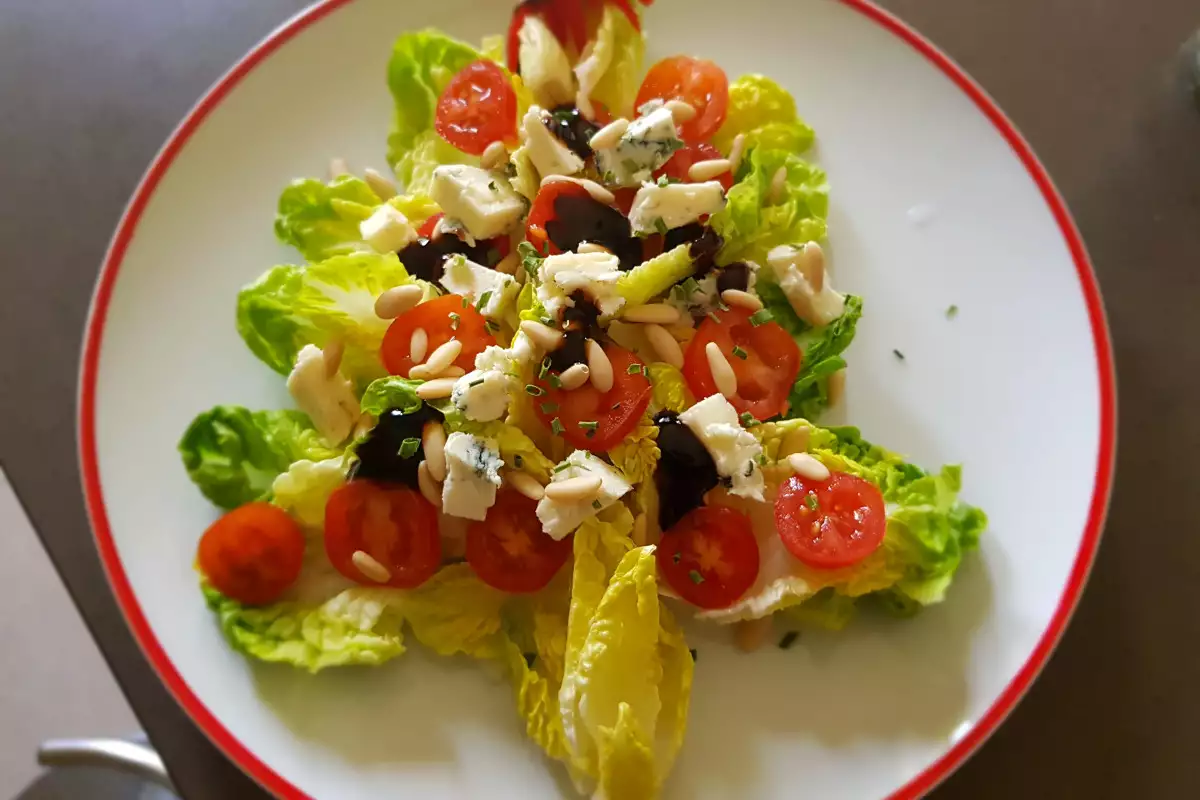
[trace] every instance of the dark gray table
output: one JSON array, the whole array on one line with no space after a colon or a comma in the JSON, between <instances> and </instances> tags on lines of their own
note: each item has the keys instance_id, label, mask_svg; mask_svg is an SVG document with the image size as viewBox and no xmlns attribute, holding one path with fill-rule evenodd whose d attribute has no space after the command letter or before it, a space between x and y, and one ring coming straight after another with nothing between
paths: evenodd
<instances>
[{"instance_id":1,"label":"dark gray table","mask_svg":"<svg viewBox=\"0 0 1200 800\"><path fill-rule=\"evenodd\" d=\"M1075 620L1037 685L991 742L936 793L942 797L1200 797L1196 726L1200 716L1200 507L1192 493L1200 488L1200 338L1200 117L1181 85L1177 49L1200 22L1197 0L889 0L883 4L908 19L972 73L1017 122L1061 188L1089 246L1108 305L1119 371L1121 432L1115 493L1103 548ZM113 603L93 548L78 487L74 427L78 347L94 277L111 232L141 173L178 120L213 80L264 34L303 5L302 0L112 0L89 2L5 0L0 5L0 372L0 458L78 606L144 726L188 798L255 796L256 790L187 720L149 670Z\"/></svg>"}]
</instances>

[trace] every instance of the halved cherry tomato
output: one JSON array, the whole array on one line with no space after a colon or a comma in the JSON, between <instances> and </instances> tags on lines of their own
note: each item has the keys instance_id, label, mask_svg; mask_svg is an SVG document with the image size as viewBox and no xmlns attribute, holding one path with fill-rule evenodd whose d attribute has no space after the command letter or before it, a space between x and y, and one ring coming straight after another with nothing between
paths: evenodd
<instances>
[{"instance_id":1,"label":"halved cherry tomato","mask_svg":"<svg viewBox=\"0 0 1200 800\"><path fill-rule=\"evenodd\" d=\"M555 540L545 533L536 514L537 503L512 490L502 490L497 495L495 504L488 510L485 522L473 522L467 530L465 556L469 565L481 580L499 590L512 593L534 592L544 587L565 563L572 551L572 537Z\"/></svg>"},{"instance_id":2,"label":"halved cherry tomato","mask_svg":"<svg viewBox=\"0 0 1200 800\"><path fill-rule=\"evenodd\" d=\"M706 143L689 144L674 153L666 163L653 173L654 177L665 176L686 183L693 182L688 173L692 165L698 162L719 159L723 159L724 155L715 147ZM719 181L727 192L733 185L733 173L728 171L717 176L715 180Z\"/></svg>"},{"instance_id":3,"label":"halved cherry tomato","mask_svg":"<svg viewBox=\"0 0 1200 800\"><path fill-rule=\"evenodd\" d=\"M275 601L296 580L302 566L304 550L304 536L298 526L284 510L265 502L253 502L232 510L213 523L204 533L199 543L197 556L198 566L210 584L224 595L247 605L264 605Z\"/></svg>"},{"instance_id":4,"label":"halved cherry tomato","mask_svg":"<svg viewBox=\"0 0 1200 800\"><path fill-rule=\"evenodd\" d=\"M499 65L489 60L481 60L469 64L453 77L439 98L435 119L435 129L442 138L462 151L480 156L491 143L498 140L515 141L516 135L517 97L511 83Z\"/></svg>"},{"instance_id":5,"label":"halved cherry tomato","mask_svg":"<svg viewBox=\"0 0 1200 800\"><path fill-rule=\"evenodd\" d=\"M680 137L689 142L702 142L716 133L726 116L729 92L727 75L713 62L686 56L674 56L662 60L651 67L638 92L635 107L639 107L653 99L686 101L698 112L693 119L679 125Z\"/></svg>"},{"instance_id":6,"label":"halved cherry tomato","mask_svg":"<svg viewBox=\"0 0 1200 800\"><path fill-rule=\"evenodd\" d=\"M381 347L381 358L389 374L407 377L414 364L410 354L412 335L420 327L427 333L427 353L431 353L439 346L452 339L462 342L462 351L453 363L468 372L474 369L474 358L487 347L496 343L492 334L488 331L485 318L461 295L447 294L420 304L397 317L388 328Z\"/></svg>"},{"instance_id":7,"label":"halved cherry tomato","mask_svg":"<svg viewBox=\"0 0 1200 800\"><path fill-rule=\"evenodd\" d=\"M659 572L667 582L684 600L702 608L712 609L728 607L746 592L756 581L760 564L758 544L748 516L728 507L702 506L691 511L662 536L656 551L656 559Z\"/></svg>"},{"instance_id":8,"label":"halved cherry tomato","mask_svg":"<svg viewBox=\"0 0 1200 800\"><path fill-rule=\"evenodd\" d=\"M685 354L684 375L695 397L705 398L717 392L706 352L706 344L714 341L732 367L737 380L738 392L729 402L741 413L748 412L759 420L765 420L787 411L788 396L801 366L801 351L789 334L775 322L766 322L756 326L750 320L751 312L741 307L732 307L725 311L716 311L700 325Z\"/></svg>"},{"instance_id":9,"label":"halved cherry tomato","mask_svg":"<svg viewBox=\"0 0 1200 800\"><path fill-rule=\"evenodd\" d=\"M561 196L572 196L591 199L590 195L585 188L576 183L564 181L555 181L547 184L540 188L533 202L526 224L526 238L540 253L557 254L563 252L550 240L546 230L547 223L555 218L555 201Z\"/></svg>"},{"instance_id":10,"label":"halved cherry tomato","mask_svg":"<svg viewBox=\"0 0 1200 800\"><path fill-rule=\"evenodd\" d=\"M638 422L649 403L651 388L643 363L632 353L611 342L604 347L614 373L613 387L603 394L589 382L571 392L553 386L549 375L535 379L535 383L545 391L544 396L534 397L534 404L538 415L545 424L576 448L603 453L622 441ZM633 365L637 367L635 374L628 371Z\"/></svg>"},{"instance_id":11,"label":"halved cherry tomato","mask_svg":"<svg viewBox=\"0 0 1200 800\"><path fill-rule=\"evenodd\" d=\"M418 237L427 239L432 238L435 229L437 225L445 216L443 212L438 212L424 221L417 230Z\"/></svg>"},{"instance_id":12,"label":"halved cherry tomato","mask_svg":"<svg viewBox=\"0 0 1200 800\"><path fill-rule=\"evenodd\" d=\"M886 528L886 514L884 500L878 488L864 479L844 473L833 473L826 481L817 481L792 475L780 488L775 505L776 528L785 546L798 560L811 567L819 569L835 569L856 564L873 553L882 543Z\"/></svg>"},{"instance_id":13,"label":"halved cherry tomato","mask_svg":"<svg viewBox=\"0 0 1200 800\"><path fill-rule=\"evenodd\" d=\"M436 508L419 493L407 487L357 479L333 491L326 505L324 537L326 554L335 568L345 577L365 585L386 585L398 588L414 588L436 573L441 561L441 546ZM386 569L391 577L379 583L355 566L353 556L356 551L364 552Z\"/></svg>"}]
</instances>

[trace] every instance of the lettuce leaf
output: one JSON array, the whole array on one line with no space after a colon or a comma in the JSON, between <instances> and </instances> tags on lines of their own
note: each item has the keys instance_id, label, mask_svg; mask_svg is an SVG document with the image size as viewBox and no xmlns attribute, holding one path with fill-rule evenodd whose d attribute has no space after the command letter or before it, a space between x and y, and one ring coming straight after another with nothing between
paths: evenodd
<instances>
[{"instance_id":1,"label":"lettuce leaf","mask_svg":"<svg viewBox=\"0 0 1200 800\"><path fill-rule=\"evenodd\" d=\"M687 278L694 272L695 264L690 254L690 245L682 244L647 261L622 274L617 283L619 292L626 300L626 307L642 304L667 291L675 284Z\"/></svg>"},{"instance_id":2,"label":"lettuce leaf","mask_svg":"<svg viewBox=\"0 0 1200 800\"><path fill-rule=\"evenodd\" d=\"M396 408L407 414L417 412L424 402L416 395L416 389L423 381L393 376L374 380L367 387L361 399L361 409L363 413L378 416L390 409Z\"/></svg>"},{"instance_id":3,"label":"lettuce leaf","mask_svg":"<svg viewBox=\"0 0 1200 800\"><path fill-rule=\"evenodd\" d=\"M190 478L210 501L221 508L230 509L269 496L273 481L295 461L301 459L321 460L336 455L336 451L329 449L306 415L298 411L254 411L238 406L218 406L198 415L188 427L178 445L178 450Z\"/></svg>"},{"instance_id":4,"label":"lettuce leaf","mask_svg":"<svg viewBox=\"0 0 1200 800\"><path fill-rule=\"evenodd\" d=\"M641 33L615 4L606 4L594 38L589 44L575 69L579 84L580 95L604 106L614 118L622 117L633 119L635 115L634 102L641 83L645 41Z\"/></svg>"},{"instance_id":5,"label":"lettuce leaf","mask_svg":"<svg viewBox=\"0 0 1200 800\"><path fill-rule=\"evenodd\" d=\"M501 610L507 595L482 582L466 563L447 565L421 586L407 592L403 601L403 615L415 638L422 644L440 655L448 656L461 653L476 658L500 658L503 644L498 637L501 629Z\"/></svg>"},{"instance_id":6,"label":"lettuce leaf","mask_svg":"<svg viewBox=\"0 0 1200 800\"><path fill-rule=\"evenodd\" d=\"M425 195L431 193L434 170L441 165L464 164L474 166L479 166L479 158L457 149L444 140L432 128L416 134L408 148L395 154L393 165L397 177L409 192ZM393 158L393 153L389 150L389 158Z\"/></svg>"},{"instance_id":7,"label":"lettuce leaf","mask_svg":"<svg viewBox=\"0 0 1200 800\"><path fill-rule=\"evenodd\" d=\"M735 136L743 134L747 151L758 146L800 154L810 147L814 138L813 130L799 119L792 95L771 79L759 74L750 74L739 77L730 84L727 114L724 122L713 139L713 144L724 153L729 153Z\"/></svg>"},{"instance_id":8,"label":"lettuce leaf","mask_svg":"<svg viewBox=\"0 0 1200 800\"><path fill-rule=\"evenodd\" d=\"M339 456L315 462L307 459L298 460L275 479L272 485L273 503L289 513L302 526L309 529L321 529L324 524L325 508L331 494L346 483L344 458Z\"/></svg>"},{"instance_id":9,"label":"lettuce leaf","mask_svg":"<svg viewBox=\"0 0 1200 800\"><path fill-rule=\"evenodd\" d=\"M516 425L500 421L478 422L467 420L460 414L450 413L446 417L447 432L465 432L492 439L498 443L502 459L507 466L525 470L543 483L548 483L555 463L544 454L525 431Z\"/></svg>"},{"instance_id":10,"label":"lettuce leaf","mask_svg":"<svg viewBox=\"0 0 1200 800\"><path fill-rule=\"evenodd\" d=\"M624 475L627 481L634 484L651 479L660 457L660 451L657 443L658 429L648 411L623 441L614 447L609 453L610 460Z\"/></svg>"},{"instance_id":11,"label":"lettuce leaf","mask_svg":"<svg viewBox=\"0 0 1200 800\"><path fill-rule=\"evenodd\" d=\"M333 337L345 342L342 372L361 385L385 373L378 353L389 322L374 315L374 301L384 290L413 281L394 254L360 254L336 256L308 266L281 265L274 268L240 291L237 303L237 329L250 350L261 360L280 374L289 375L299 351L306 343L322 346Z\"/></svg>"},{"instance_id":12,"label":"lettuce leaf","mask_svg":"<svg viewBox=\"0 0 1200 800\"><path fill-rule=\"evenodd\" d=\"M656 410L665 410L681 413L692 405L692 398L684 377L680 370L664 362L654 362L647 365L648 378L652 386L651 407Z\"/></svg>"},{"instance_id":13,"label":"lettuce leaf","mask_svg":"<svg viewBox=\"0 0 1200 800\"><path fill-rule=\"evenodd\" d=\"M801 369L790 393L788 416L815 419L829 406L828 388L830 376L847 366L842 354L852 341L862 312L862 301L859 296L849 295L842 315L828 325L818 328L812 328L797 337L803 356Z\"/></svg>"}]
</instances>

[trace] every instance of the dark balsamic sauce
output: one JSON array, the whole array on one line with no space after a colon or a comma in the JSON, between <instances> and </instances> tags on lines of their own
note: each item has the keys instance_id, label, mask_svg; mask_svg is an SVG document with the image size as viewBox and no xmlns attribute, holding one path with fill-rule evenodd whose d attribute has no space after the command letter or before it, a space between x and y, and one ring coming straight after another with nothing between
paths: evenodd
<instances>
[{"instance_id":1,"label":"dark balsamic sauce","mask_svg":"<svg viewBox=\"0 0 1200 800\"><path fill-rule=\"evenodd\" d=\"M749 285L750 267L744 262L734 262L721 269L717 278L717 287L719 293L729 289L747 291Z\"/></svg>"},{"instance_id":2,"label":"dark balsamic sauce","mask_svg":"<svg viewBox=\"0 0 1200 800\"><path fill-rule=\"evenodd\" d=\"M564 194L555 197L552 217L546 224L546 231L551 241L563 252L576 251L581 243L586 241L602 245L619 258L621 270L629 270L641 263L643 254L642 241L632 235L629 221L621 211L598 201L587 195Z\"/></svg>"},{"instance_id":3,"label":"dark balsamic sauce","mask_svg":"<svg viewBox=\"0 0 1200 800\"><path fill-rule=\"evenodd\" d=\"M593 155L589 142L600 127L587 120L574 105L566 105L552 109L550 119L546 122L546 126L556 138L580 158L585 160Z\"/></svg>"},{"instance_id":4,"label":"dark balsamic sauce","mask_svg":"<svg viewBox=\"0 0 1200 800\"><path fill-rule=\"evenodd\" d=\"M494 266L496 249L490 240L480 241L473 247L453 234L445 233L434 239L422 237L399 251L398 256L408 273L420 279L439 284L443 275L445 259L450 255L461 254L475 263L486 266Z\"/></svg>"},{"instance_id":5,"label":"dark balsamic sauce","mask_svg":"<svg viewBox=\"0 0 1200 800\"><path fill-rule=\"evenodd\" d=\"M425 424L430 421L443 422L443 414L425 403L418 411L407 414L398 409L389 409L380 416L379 421L356 450L357 461L350 467L348 480L362 479L403 484L417 489L417 467L424 458L423 449L420 445L414 454L406 458L400 455L400 450L405 439L421 440Z\"/></svg>"},{"instance_id":6,"label":"dark balsamic sauce","mask_svg":"<svg viewBox=\"0 0 1200 800\"><path fill-rule=\"evenodd\" d=\"M705 228L700 222L695 222L671 229L665 234L663 248L664 252L671 250L680 245L691 243L700 238L705 233Z\"/></svg>"},{"instance_id":7,"label":"dark balsamic sauce","mask_svg":"<svg viewBox=\"0 0 1200 800\"><path fill-rule=\"evenodd\" d=\"M704 228L702 234L690 242L689 254L695 265L694 277L699 280L715 268L715 256L722 246L724 242L723 238L715 231L710 228Z\"/></svg>"},{"instance_id":8,"label":"dark balsamic sauce","mask_svg":"<svg viewBox=\"0 0 1200 800\"><path fill-rule=\"evenodd\" d=\"M662 410L653 419L659 430L657 441L661 454L655 473L655 481L659 494L659 522L662 531L666 532L690 511L703 505L704 494L719 484L719 478L714 461L700 441L687 426L680 422L677 413Z\"/></svg>"},{"instance_id":9,"label":"dark balsamic sauce","mask_svg":"<svg viewBox=\"0 0 1200 800\"><path fill-rule=\"evenodd\" d=\"M586 363L586 340L590 338L603 342L603 333L599 323L600 312L594 302L581 290L576 290L570 297L575 306L566 308L563 312L563 329L565 333L562 344L555 350L549 353L551 370L560 373L579 363Z\"/></svg>"}]
</instances>

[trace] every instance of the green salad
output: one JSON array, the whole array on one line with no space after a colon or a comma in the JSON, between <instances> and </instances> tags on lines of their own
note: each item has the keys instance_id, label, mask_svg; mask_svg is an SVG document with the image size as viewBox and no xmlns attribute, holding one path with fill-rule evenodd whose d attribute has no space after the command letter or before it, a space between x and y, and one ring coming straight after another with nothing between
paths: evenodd
<instances>
[{"instance_id":1,"label":"green salad","mask_svg":"<svg viewBox=\"0 0 1200 800\"><path fill-rule=\"evenodd\" d=\"M252 353L286 380L295 411L219 406L198 415L178 443L186 471L204 495L225 512L200 538L196 563L201 590L231 646L252 658L308 669L382 664L405 653L407 635L440 655L475 658L507 674L528 737L566 768L580 792L613 798L656 797L684 740L695 663L678 619L730 626L744 650L761 643L770 627L840 629L868 605L901 617L942 601L965 552L975 548L987 517L959 500L960 468L927 472L846 427L820 427L818 420L844 394L845 354L865 305L835 289L825 256L828 187L824 171L803 157L815 138L786 90L763 74L730 78L713 62L681 54L644 67L641 8L630 1L530 2L516 6L508 35L469 45L433 29L398 38L385 76L396 104L391 134L379 147L391 169L354 174L336 158L329 179L297 179L280 194L274 234L297 251L295 262L272 267L236 295L236 327Z\"/></svg>"}]
</instances>

